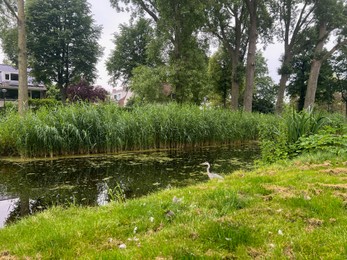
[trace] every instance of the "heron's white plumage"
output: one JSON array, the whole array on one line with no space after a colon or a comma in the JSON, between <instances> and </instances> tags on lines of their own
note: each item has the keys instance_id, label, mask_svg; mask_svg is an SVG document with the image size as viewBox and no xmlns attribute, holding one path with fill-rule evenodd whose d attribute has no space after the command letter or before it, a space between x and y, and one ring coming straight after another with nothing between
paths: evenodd
<instances>
[{"instance_id":1,"label":"heron's white plumage","mask_svg":"<svg viewBox=\"0 0 347 260\"><path fill-rule=\"evenodd\" d=\"M224 179L223 177L215 173L211 173L210 170L210 164L207 162L205 162L200 165L204 165L207 166L207 174L210 179Z\"/></svg>"}]
</instances>

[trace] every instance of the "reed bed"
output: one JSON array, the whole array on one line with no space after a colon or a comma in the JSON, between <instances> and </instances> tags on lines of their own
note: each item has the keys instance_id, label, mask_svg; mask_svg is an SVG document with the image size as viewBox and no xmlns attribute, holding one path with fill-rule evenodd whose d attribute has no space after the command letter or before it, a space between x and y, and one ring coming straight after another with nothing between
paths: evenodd
<instances>
[{"instance_id":1,"label":"reed bed","mask_svg":"<svg viewBox=\"0 0 347 260\"><path fill-rule=\"evenodd\" d=\"M120 108L112 104L102 104L96 105L80 103L68 106L61 106L54 108L42 108L37 111L28 113L22 118L15 113L10 113L0 119L0 154L4 156L39 157L49 157L67 155L104 153L112 153L122 151L136 150L191 147L258 140L261 124L272 124L277 119L273 116L235 112L219 109L202 109L196 106L171 104L167 105L150 105L128 109Z\"/></svg>"}]
</instances>

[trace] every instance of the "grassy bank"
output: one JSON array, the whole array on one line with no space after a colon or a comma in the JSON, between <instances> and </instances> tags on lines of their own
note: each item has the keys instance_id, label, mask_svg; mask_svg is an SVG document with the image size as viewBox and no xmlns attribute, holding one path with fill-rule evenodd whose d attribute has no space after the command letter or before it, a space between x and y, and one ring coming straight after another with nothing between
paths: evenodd
<instances>
[{"instance_id":1,"label":"grassy bank","mask_svg":"<svg viewBox=\"0 0 347 260\"><path fill-rule=\"evenodd\" d=\"M271 124L276 121L276 117L256 114L250 114L219 109L201 109L195 106L171 104L167 105L150 105L129 110L122 109L110 104L93 105L87 104L76 104L68 106L62 106L46 109L42 108L35 112L29 112L23 119L13 112L4 117L0 118L0 155L7 156L36 157L100 153L109 153L130 150L138 150L164 148L183 148L189 146L196 146L216 144L225 144L259 139L260 124Z\"/></svg>"},{"instance_id":2,"label":"grassy bank","mask_svg":"<svg viewBox=\"0 0 347 260\"><path fill-rule=\"evenodd\" d=\"M206 258L273 259L346 259L347 255L347 185L347 156L341 157L323 155L309 156L280 165L268 166L252 172L237 172L226 177L224 181L211 181L182 189L171 189L136 200L130 200L123 203L115 203L99 208L81 208L75 207L65 210L54 208L36 216L28 218L13 226L0 230L0 255L9 259L37 258L49 259L176 259L201 257Z\"/></svg>"}]
</instances>

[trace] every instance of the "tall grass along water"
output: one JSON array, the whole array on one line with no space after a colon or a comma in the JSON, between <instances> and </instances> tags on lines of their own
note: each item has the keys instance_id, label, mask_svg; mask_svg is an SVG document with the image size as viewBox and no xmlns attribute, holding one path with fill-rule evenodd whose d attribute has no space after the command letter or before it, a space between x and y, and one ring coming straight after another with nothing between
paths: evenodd
<instances>
[{"instance_id":1,"label":"tall grass along water","mask_svg":"<svg viewBox=\"0 0 347 260\"><path fill-rule=\"evenodd\" d=\"M151 105L129 109L120 108L112 104L95 105L82 103L68 106L61 106L54 108L42 108L35 112L29 112L23 118L14 113L10 113L0 120L0 155L5 156L38 157L47 157L84 154L109 153L124 151L169 148L180 148L250 141L258 139L260 122L273 122L276 117L257 114L251 114L218 109L202 109L196 106L171 104L167 105Z\"/></svg>"}]
</instances>

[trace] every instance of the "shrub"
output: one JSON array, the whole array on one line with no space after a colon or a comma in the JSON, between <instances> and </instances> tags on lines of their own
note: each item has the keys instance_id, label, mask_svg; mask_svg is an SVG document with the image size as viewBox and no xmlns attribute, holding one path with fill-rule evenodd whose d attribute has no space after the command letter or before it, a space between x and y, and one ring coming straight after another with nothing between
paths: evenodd
<instances>
[{"instance_id":1,"label":"shrub","mask_svg":"<svg viewBox=\"0 0 347 260\"><path fill-rule=\"evenodd\" d=\"M42 107L51 108L62 105L63 104L59 101L55 99L47 98L43 99L29 99L29 107L35 110L37 110Z\"/></svg>"},{"instance_id":2,"label":"shrub","mask_svg":"<svg viewBox=\"0 0 347 260\"><path fill-rule=\"evenodd\" d=\"M94 87L84 80L82 80L78 83L73 85L70 85L67 89L67 97L69 101L73 102L84 101L93 102L102 101L106 101L108 94L106 90L99 86Z\"/></svg>"},{"instance_id":3,"label":"shrub","mask_svg":"<svg viewBox=\"0 0 347 260\"><path fill-rule=\"evenodd\" d=\"M308 151L328 148L333 146L333 144L340 144L343 148L346 129L343 127L347 124L339 118L334 116L325 116L321 113L316 114L312 111L306 111L285 113L283 117L278 117L278 121L272 125L267 125L263 126L260 132L261 138L261 143L262 163L272 163L276 161L293 157Z\"/></svg>"}]
</instances>

